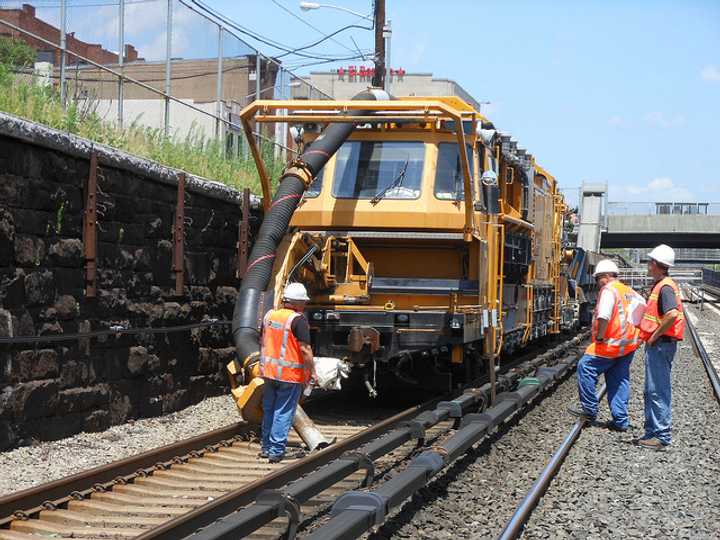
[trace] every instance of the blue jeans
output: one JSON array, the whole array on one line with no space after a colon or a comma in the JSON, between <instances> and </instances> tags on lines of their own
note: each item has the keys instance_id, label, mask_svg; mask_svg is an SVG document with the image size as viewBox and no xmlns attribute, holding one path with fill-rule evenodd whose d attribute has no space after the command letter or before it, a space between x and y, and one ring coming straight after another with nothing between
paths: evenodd
<instances>
[{"instance_id":1,"label":"blue jeans","mask_svg":"<svg viewBox=\"0 0 720 540\"><path fill-rule=\"evenodd\" d=\"M672 362L677 349L677 342L658 342L651 346L646 344L645 361L645 389L644 393L645 413L645 438L656 438L666 445L671 443L672 410L671 405L671 374Z\"/></svg>"},{"instance_id":2,"label":"blue jeans","mask_svg":"<svg viewBox=\"0 0 720 540\"><path fill-rule=\"evenodd\" d=\"M287 443L288 435L294 419L295 413L303 388L301 384L286 382L265 378L263 386L263 400L262 439L261 446L263 451L270 457L279 457L284 455Z\"/></svg>"},{"instance_id":3,"label":"blue jeans","mask_svg":"<svg viewBox=\"0 0 720 540\"><path fill-rule=\"evenodd\" d=\"M621 429L629 427L628 412L628 405L630 389L630 365L634 355L634 351L624 356L613 359L585 354L580 360L577 367L577 378L580 402L584 411L593 418L597 416L599 403L596 394L596 388L599 376L604 373L607 387L607 397L614 424Z\"/></svg>"}]
</instances>

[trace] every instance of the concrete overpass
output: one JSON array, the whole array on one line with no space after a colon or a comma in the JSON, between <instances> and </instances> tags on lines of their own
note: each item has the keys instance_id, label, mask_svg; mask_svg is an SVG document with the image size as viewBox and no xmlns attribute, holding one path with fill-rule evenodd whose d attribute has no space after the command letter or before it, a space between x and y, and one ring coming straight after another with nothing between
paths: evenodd
<instances>
[{"instance_id":1,"label":"concrete overpass","mask_svg":"<svg viewBox=\"0 0 720 540\"><path fill-rule=\"evenodd\" d=\"M720 248L720 204L710 203L607 203L607 209L601 229L600 248L649 248L664 242L675 248Z\"/></svg>"}]
</instances>

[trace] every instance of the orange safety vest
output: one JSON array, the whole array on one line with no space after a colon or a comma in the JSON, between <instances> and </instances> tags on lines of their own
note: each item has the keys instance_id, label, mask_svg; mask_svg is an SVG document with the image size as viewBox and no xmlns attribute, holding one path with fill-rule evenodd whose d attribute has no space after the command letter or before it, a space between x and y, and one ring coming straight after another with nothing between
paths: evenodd
<instances>
[{"instance_id":1,"label":"orange safety vest","mask_svg":"<svg viewBox=\"0 0 720 540\"><path fill-rule=\"evenodd\" d=\"M648 300L645 313L640 325L640 336L642 340L647 341L659 326L662 318L659 313L658 306L658 300L662 287L666 285L670 286L674 292L679 314L671 326L665 331L663 335L672 337L678 340L682 340L684 336L685 324L684 314L680 292L676 284L671 278L665 277L654 285Z\"/></svg>"},{"instance_id":2,"label":"orange safety vest","mask_svg":"<svg viewBox=\"0 0 720 540\"><path fill-rule=\"evenodd\" d=\"M305 384L309 381L310 373L305 367L299 343L292 332L292 322L301 314L289 309L269 310L263 320L263 328L260 367L260 375L263 377L286 382Z\"/></svg>"},{"instance_id":3,"label":"orange safety vest","mask_svg":"<svg viewBox=\"0 0 720 540\"><path fill-rule=\"evenodd\" d=\"M614 295L615 303L612 316L607 325L603 342L596 342L598 326L598 319L599 299L593 316L592 333L592 342L587 349L586 354L608 358L618 358L626 355L636 350L640 345L638 330L632 323L629 316L629 307L634 291L619 281L615 280L607 284L601 291L608 290Z\"/></svg>"}]
</instances>

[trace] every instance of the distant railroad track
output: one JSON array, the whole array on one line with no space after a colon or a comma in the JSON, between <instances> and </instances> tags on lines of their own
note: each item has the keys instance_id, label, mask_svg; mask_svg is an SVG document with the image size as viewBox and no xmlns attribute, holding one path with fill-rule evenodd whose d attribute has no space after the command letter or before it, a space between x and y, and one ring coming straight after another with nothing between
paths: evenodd
<instances>
[{"instance_id":1,"label":"distant railroad track","mask_svg":"<svg viewBox=\"0 0 720 540\"><path fill-rule=\"evenodd\" d=\"M491 408L485 409L489 392L488 384L446 397L449 401L441 402L437 399L397 412L390 412L378 423L355 421L355 425L348 425L348 420L319 426L327 435L338 438L338 442L325 449L298 460L272 465L258 458L259 446L252 426L241 423L0 498L0 540L35 540L49 536L94 539L114 539L167 540L194 535L199 538L238 538L249 534L256 538L278 538L289 530L294 531L302 520L329 506L342 494L374 481L399 464L406 463L420 450L444 453L440 446L429 446L453 433L468 421L479 436L514 414L525 401L549 387L575 365L568 360L554 368L547 368L537 386L509 392L524 375L547 363L557 362L563 352L581 342L575 337L544 353L512 363L498 379L502 398ZM228 537L215 534L223 527L232 531ZM495 417L473 412L477 410L497 413Z\"/></svg>"}]
</instances>

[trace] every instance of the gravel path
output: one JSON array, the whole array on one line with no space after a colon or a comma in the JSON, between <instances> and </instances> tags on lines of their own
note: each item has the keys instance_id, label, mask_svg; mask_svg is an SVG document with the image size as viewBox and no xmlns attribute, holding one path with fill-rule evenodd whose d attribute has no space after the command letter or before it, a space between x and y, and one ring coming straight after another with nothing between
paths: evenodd
<instances>
[{"instance_id":1,"label":"gravel path","mask_svg":"<svg viewBox=\"0 0 720 540\"><path fill-rule=\"evenodd\" d=\"M72 437L0 453L0 496L17 491L130 456L225 426L238 421L239 415L231 397L227 395L207 399L183 410L165 416L138 420L131 423L115 426L103 432L95 433L81 433Z\"/></svg>"},{"instance_id":2,"label":"gravel path","mask_svg":"<svg viewBox=\"0 0 720 540\"><path fill-rule=\"evenodd\" d=\"M666 452L656 452L635 447L630 442L631 438L642 435L643 411L643 372L644 352L639 351L633 364L630 409L631 421L635 427L630 434L615 434L602 429L588 429L584 431L549 490L529 521L523 539L556 538L720 538L720 408L714 398L701 361L695 356L688 338L678 349L673 368L673 444ZM709 354L717 356L720 318L705 311L701 313L691 308L691 316Z\"/></svg>"},{"instance_id":3,"label":"gravel path","mask_svg":"<svg viewBox=\"0 0 720 540\"><path fill-rule=\"evenodd\" d=\"M514 507L532 484L536 475L574 422L564 409L577 398L574 374L521 418L505 427L492 438L492 444L483 443L475 447L403 506L401 510L370 538L407 538L442 539L494 537L511 515Z\"/></svg>"}]
</instances>

